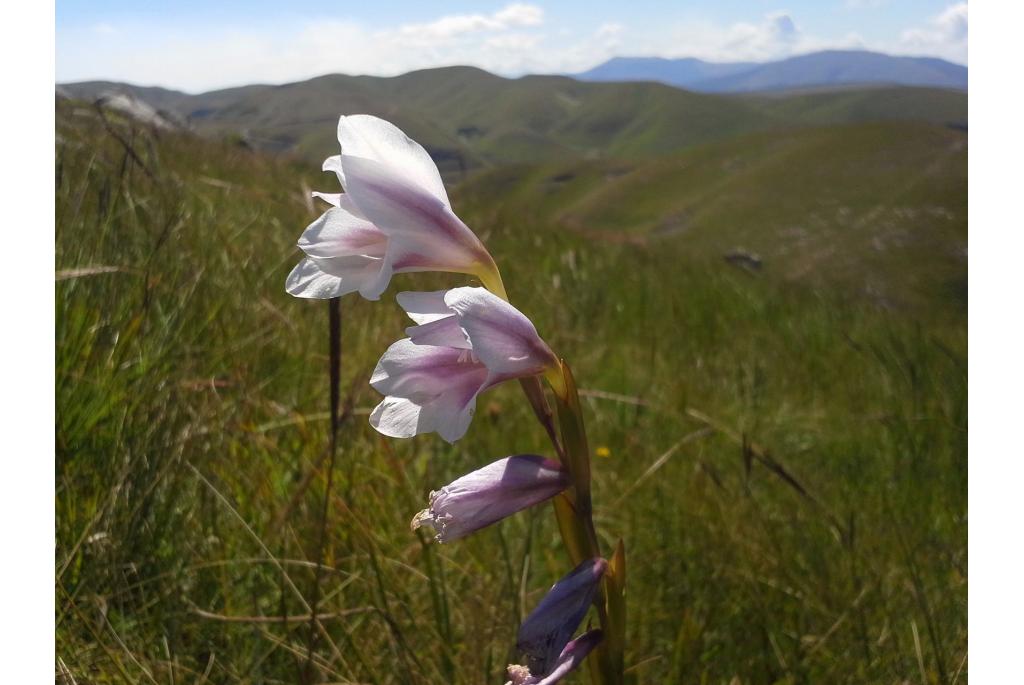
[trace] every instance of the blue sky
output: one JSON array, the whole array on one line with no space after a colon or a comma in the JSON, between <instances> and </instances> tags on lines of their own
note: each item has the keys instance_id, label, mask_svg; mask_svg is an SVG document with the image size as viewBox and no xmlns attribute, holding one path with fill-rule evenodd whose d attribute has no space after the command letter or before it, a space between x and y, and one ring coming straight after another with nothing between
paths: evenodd
<instances>
[{"instance_id":1,"label":"blue sky","mask_svg":"<svg viewBox=\"0 0 1024 685\"><path fill-rule=\"evenodd\" d=\"M414 69L468 63L508 76L530 73L568 73L584 70L614 56L691 56L720 61L770 60L827 48L863 48L899 54L936 56L967 64L967 3L947 0L793 0L786 2L720 0L688 3L629 0L490 2L370 2L311 5L231 1L127 2L116 0L58 0L56 7L56 79L61 82L103 78L196 91L250 83L284 83L327 73L393 75Z\"/></svg>"}]
</instances>

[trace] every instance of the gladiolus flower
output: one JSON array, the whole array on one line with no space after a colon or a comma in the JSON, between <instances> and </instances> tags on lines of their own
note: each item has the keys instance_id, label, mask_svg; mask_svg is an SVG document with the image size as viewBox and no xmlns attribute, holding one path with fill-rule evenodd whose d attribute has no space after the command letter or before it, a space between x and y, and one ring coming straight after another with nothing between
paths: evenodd
<instances>
[{"instance_id":1,"label":"gladiolus flower","mask_svg":"<svg viewBox=\"0 0 1024 685\"><path fill-rule=\"evenodd\" d=\"M474 413L477 394L505 380L539 374L558 365L556 357L540 337L530 320L511 305L482 287L463 287L449 290L425 293L405 292L398 295L398 301L417 325L405 330L409 337L392 344L379 361L369 383L386 397L371 413L370 422L379 432L392 437L411 437L418 434L436 431L448 442L454 442L465 434Z\"/></svg>"},{"instance_id":2,"label":"gladiolus flower","mask_svg":"<svg viewBox=\"0 0 1024 685\"><path fill-rule=\"evenodd\" d=\"M516 665L510 665L506 671L511 680L505 685L554 685L575 669L592 650L601 642L603 635L601 630L596 629L586 632L574 640L569 642L562 651L550 672L542 676L532 675L527 667Z\"/></svg>"},{"instance_id":3,"label":"gladiolus flower","mask_svg":"<svg viewBox=\"0 0 1024 685\"><path fill-rule=\"evenodd\" d=\"M424 149L390 122L368 115L340 116L338 134L342 154L326 159L322 170L335 172L346 194L313 193L334 206L306 228L297 244L307 255L288 276L285 289L292 295L305 298L331 298L358 291L369 300L378 300L395 272L440 271L474 274L489 284L501 284L493 260L478 238L453 212L437 167Z\"/></svg>"},{"instance_id":4,"label":"gladiolus flower","mask_svg":"<svg viewBox=\"0 0 1024 685\"><path fill-rule=\"evenodd\" d=\"M417 514L412 521L413 530L429 524L436 532L435 539L439 542L446 542L463 537L517 512L550 499L568 487L570 481L567 471L558 463L536 455L518 455L501 459L457 479L439 491L431 492L429 498L430 506Z\"/></svg>"},{"instance_id":5,"label":"gladiolus flower","mask_svg":"<svg viewBox=\"0 0 1024 685\"><path fill-rule=\"evenodd\" d=\"M593 599L602 576L607 568L607 562L599 557L584 561L571 572L555 584L540 603L523 622L517 635L517 647L525 653L530 672L536 676L547 676L555 669L570 639L584 617Z\"/></svg>"}]
</instances>

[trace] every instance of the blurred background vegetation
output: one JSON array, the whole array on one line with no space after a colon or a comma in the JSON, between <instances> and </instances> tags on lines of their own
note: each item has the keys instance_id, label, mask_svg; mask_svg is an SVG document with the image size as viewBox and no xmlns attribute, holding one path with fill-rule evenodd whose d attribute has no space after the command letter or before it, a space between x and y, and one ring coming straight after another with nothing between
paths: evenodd
<instances>
[{"instance_id":1,"label":"blurred background vegetation","mask_svg":"<svg viewBox=\"0 0 1024 685\"><path fill-rule=\"evenodd\" d=\"M583 392L595 462L595 518L605 544L625 538L629 561L628 677L635 683L948 683L966 680L967 522L967 171L966 94L897 87L766 99L696 95L656 85L591 84L567 91L478 87L457 74L459 111L432 111L424 99L392 107L392 118L426 143L450 179L454 207L498 259L511 297L574 370ZM294 300L282 290L302 228L319 213L308 191L336 189L309 159L332 155L336 107L308 120L284 157L257 151L235 124L196 132L142 122L114 109L59 97L56 138L57 678L79 683L499 683L514 654L516 624L569 565L548 506L525 512L457 544L438 546L407 527L431 489L502 455L549 450L515 383L486 393L467 437L451 447L432 434L405 441L383 439L365 421L378 396L366 384L376 359L407 325L392 298L397 291L466 284L456 275L399 275L380 303L343 299L343 416L332 490L327 494L327 304ZM326 545L318 546L326 496ZM449 121L445 148L437 121ZM311 632L312 597L320 619Z\"/></svg>"}]
</instances>

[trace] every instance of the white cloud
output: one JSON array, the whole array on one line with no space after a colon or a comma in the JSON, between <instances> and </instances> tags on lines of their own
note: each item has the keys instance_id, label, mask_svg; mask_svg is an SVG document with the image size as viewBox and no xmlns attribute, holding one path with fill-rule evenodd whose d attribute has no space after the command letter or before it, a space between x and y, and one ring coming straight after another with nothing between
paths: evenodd
<instances>
[{"instance_id":1,"label":"white cloud","mask_svg":"<svg viewBox=\"0 0 1024 685\"><path fill-rule=\"evenodd\" d=\"M961 2L948 7L924 26L911 28L903 32L896 50L906 54L918 54L937 55L953 61L967 63L968 23L968 2Z\"/></svg>"},{"instance_id":2,"label":"white cloud","mask_svg":"<svg viewBox=\"0 0 1024 685\"><path fill-rule=\"evenodd\" d=\"M598 50L602 50L606 52L611 56L622 45L622 38L625 28L622 24L615 22L607 22L598 27L594 34L594 43Z\"/></svg>"},{"instance_id":3,"label":"white cloud","mask_svg":"<svg viewBox=\"0 0 1024 685\"><path fill-rule=\"evenodd\" d=\"M537 6L527 4L517 3L508 6L496 13L494 17L497 21L508 27L516 27L537 26L542 24L544 19L544 13L543 9Z\"/></svg>"},{"instance_id":4,"label":"white cloud","mask_svg":"<svg viewBox=\"0 0 1024 685\"><path fill-rule=\"evenodd\" d=\"M543 11L540 7L524 4L511 4L491 15L473 14L449 15L427 23L403 25L397 30L400 34L421 42L427 42L451 38L465 34L490 31L498 31L511 28L537 26L543 23Z\"/></svg>"}]
</instances>

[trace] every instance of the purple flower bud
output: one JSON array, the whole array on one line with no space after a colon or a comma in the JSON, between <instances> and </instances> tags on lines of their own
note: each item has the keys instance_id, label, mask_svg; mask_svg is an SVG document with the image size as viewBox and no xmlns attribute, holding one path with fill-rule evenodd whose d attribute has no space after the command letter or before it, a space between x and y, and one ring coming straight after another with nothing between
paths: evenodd
<instances>
[{"instance_id":1,"label":"purple flower bud","mask_svg":"<svg viewBox=\"0 0 1024 685\"><path fill-rule=\"evenodd\" d=\"M498 521L512 514L553 497L568 487L570 481L567 471L558 463L536 455L516 455L502 459L459 478L441 489L430 493L430 506L417 514L410 525L415 529L428 524L437 532L435 539L441 543L458 539Z\"/></svg>"},{"instance_id":2,"label":"purple flower bud","mask_svg":"<svg viewBox=\"0 0 1024 685\"><path fill-rule=\"evenodd\" d=\"M603 637L602 631L596 629L585 633L567 644L560 654L551 671L543 676L531 675L527 668L519 665L510 665L507 670L510 679L505 685L554 685L579 666L583 660L601 641Z\"/></svg>"},{"instance_id":3,"label":"purple flower bud","mask_svg":"<svg viewBox=\"0 0 1024 685\"><path fill-rule=\"evenodd\" d=\"M593 599L600 581L607 567L607 562L600 557L584 561L566 576L557 582L521 625L517 638L517 647L525 653L531 674L542 676L551 673L564 649L586 614Z\"/></svg>"}]
</instances>

